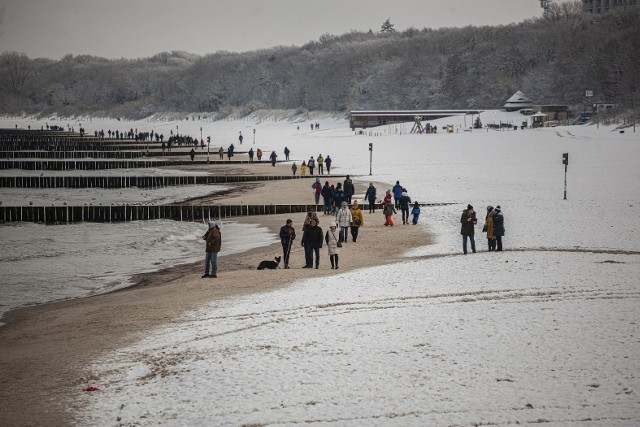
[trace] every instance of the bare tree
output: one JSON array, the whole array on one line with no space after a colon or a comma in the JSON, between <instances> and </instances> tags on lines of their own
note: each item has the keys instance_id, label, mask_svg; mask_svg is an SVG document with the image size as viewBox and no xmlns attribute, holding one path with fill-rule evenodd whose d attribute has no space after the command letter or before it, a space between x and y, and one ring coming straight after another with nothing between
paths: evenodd
<instances>
[{"instance_id":1,"label":"bare tree","mask_svg":"<svg viewBox=\"0 0 640 427\"><path fill-rule=\"evenodd\" d=\"M26 54L13 51L8 52L3 52L0 56L0 62L8 71L10 78L12 91L16 94L20 94L21 93L31 69L30 65L30 61Z\"/></svg>"}]
</instances>

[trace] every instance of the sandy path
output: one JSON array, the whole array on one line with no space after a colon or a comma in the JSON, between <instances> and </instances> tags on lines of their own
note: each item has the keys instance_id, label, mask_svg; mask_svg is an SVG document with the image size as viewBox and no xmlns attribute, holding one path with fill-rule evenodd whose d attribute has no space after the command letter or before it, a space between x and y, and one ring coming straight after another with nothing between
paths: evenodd
<instances>
[{"instance_id":1,"label":"sandy path","mask_svg":"<svg viewBox=\"0 0 640 427\"><path fill-rule=\"evenodd\" d=\"M72 425L77 402L73 399L87 385L101 386L92 382L87 366L96 358L108 352L133 343L145 336L146 332L190 310L196 309L213 300L266 291L285 286L299 279L332 274L326 248L321 249L321 269L302 269L304 262L303 250L299 243L304 215L291 216L299 236L291 254L291 270L255 271L258 262L281 254L281 244L224 257L224 248L219 259L219 279L202 279L203 260L194 263L136 277L138 286L114 293L18 310L8 313L5 326L0 328L0 426L44 425ZM365 222L357 242L345 244L340 255L340 272L401 260L403 251L429 243L425 234L416 232L417 228L410 225L384 227L381 213L365 214ZM278 203L283 200L302 204L305 198L312 200L309 180L267 182L235 196L247 203ZM240 222L261 223L276 234L289 215L242 217ZM320 215L320 225L325 231L331 217ZM363 194L365 186L356 186L356 194Z\"/></svg>"}]
</instances>

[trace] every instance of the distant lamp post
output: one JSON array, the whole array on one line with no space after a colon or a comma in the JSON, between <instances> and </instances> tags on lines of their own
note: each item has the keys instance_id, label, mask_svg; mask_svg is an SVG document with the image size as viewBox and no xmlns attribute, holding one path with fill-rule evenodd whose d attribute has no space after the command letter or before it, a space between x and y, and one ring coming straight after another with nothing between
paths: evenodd
<instances>
[{"instance_id":1,"label":"distant lamp post","mask_svg":"<svg viewBox=\"0 0 640 427\"><path fill-rule=\"evenodd\" d=\"M567 200L567 177L568 157L568 153L563 153L563 164L565 165L565 169L564 188L564 200Z\"/></svg>"},{"instance_id":2,"label":"distant lamp post","mask_svg":"<svg viewBox=\"0 0 640 427\"><path fill-rule=\"evenodd\" d=\"M210 162L209 157L209 153L211 137L209 135L207 138L207 164L211 163Z\"/></svg>"},{"instance_id":3,"label":"distant lamp post","mask_svg":"<svg viewBox=\"0 0 640 427\"><path fill-rule=\"evenodd\" d=\"M371 143L369 143L370 159L370 171L369 175L372 175L372 158L373 144Z\"/></svg>"}]
</instances>

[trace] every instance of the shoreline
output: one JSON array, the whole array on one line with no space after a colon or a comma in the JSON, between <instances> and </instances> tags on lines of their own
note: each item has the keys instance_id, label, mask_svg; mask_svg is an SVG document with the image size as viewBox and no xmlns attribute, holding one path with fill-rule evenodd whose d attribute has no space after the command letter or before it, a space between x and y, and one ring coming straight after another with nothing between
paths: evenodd
<instances>
[{"instance_id":1,"label":"shoreline","mask_svg":"<svg viewBox=\"0 0 640 427\"><path fill-rule=\"evenodd\" d=\"M304 214L285 214L231 218L242 223L260 224L276 234L287 218L292 217L297 236L291 255L291 269L257 271L256 266L262 260L269 260L281 255L281 245L277 243L226 256L223 250L219 260L219 279L201 279L204 259L154 272L132 275L132 286L103 294L15 309L6 313L0 332L0 376L2 383L0 394L5 425L73 425L73 415L78 406L76 398L83 388L94 384L89 367L93 361L107 353L134 343L156 328L171 322L176 317L214 301L269 291L289 286L297 281L329 274L335 274L376 265L402 261L404 251L382 252L387 247L411 249L429 243L426 233L415 233L415 226L384 227L381 213L371 214L364 210L365 221L357 243L346 243L340 253L340 270L330 270L326 246L321 249L320 270L301 268L304 263L303 248L299 245ZM313 198L306 181L266 181L262 187L233 195L223 195L224 199L249 198L269 203L269 195L280 194L289 199ZM326 231L330 217L319 213L320 226ZM363 183L356 183L356 194L361 194L365 187ZM332 177L324 176L323 181Z\"/></svg>"}]
</instances>

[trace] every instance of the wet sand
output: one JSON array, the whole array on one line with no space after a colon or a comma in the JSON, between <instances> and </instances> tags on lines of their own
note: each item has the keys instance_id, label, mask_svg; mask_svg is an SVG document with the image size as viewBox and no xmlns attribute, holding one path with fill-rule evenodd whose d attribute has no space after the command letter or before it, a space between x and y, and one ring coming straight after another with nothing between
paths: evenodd
<instances>
[{"instance_id":1,"label":"wet sand","mask_svg":"<svg viewBox=\"0 0 640 427\"><path fill-rule=\"evenodd\" d=\"M398 224L394 227L385 227L381 211L371 214L364 208L365 221L356 244L350 241L340 251L340 270L331 270L326 247L321 250L320 269L302 269L304 262L303 248L299 245L304 214L243 217L233 221L262 224L275 234L290 216L298 236L291 252L291 269L257 271L256 266L262 260L270 260L282 253L280 243L225 257L223 247L219 260L218 279L201 278L204 266L203 259L191 264L136 276L133 287L112 293L16 310L8 313L4 320L7 324L0 328L0 426L44 425L53 426L74 424L74 414L78 408L77 397L87 385L100 387L87 369L94 359L145 337L148 331L170 322L187 311L199 308L212 301L268 291L286 286L298 280L400 261L405 250L430 243L422 227ZM225 201L240 200L244 203L312 203L311 180L267 181L225 196ZM320 225L325 231L332 217L319 213ZM356 184L356 195L364 194L365 184ZM249 167L241 169L246 173L262 173ZM324 176L322 183L327 179L332 183L338 181ZM275 169L288 168L288 165L278 165ZM205 231L204 225L193 224L198 227Z\"/></svg>"}]
</instances>

